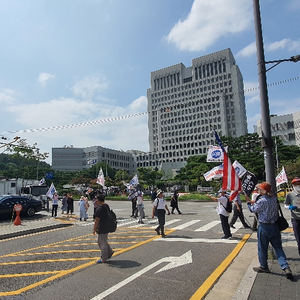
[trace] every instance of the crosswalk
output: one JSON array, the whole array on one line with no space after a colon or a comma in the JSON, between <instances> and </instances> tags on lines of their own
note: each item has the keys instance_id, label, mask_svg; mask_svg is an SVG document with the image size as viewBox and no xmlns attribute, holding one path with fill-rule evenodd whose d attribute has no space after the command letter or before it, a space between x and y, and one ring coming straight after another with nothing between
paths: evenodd
<instances>
[{"instance_id":1,"label":"crosswalk","mask_svg":"<svg viewBox=\"0 0 300 300\"><path fill-rule=\"evenodd\" d=\"M196 232L206 232L217 226L220 226L220 220L216 220L208 222L208 223L201 226L202 220L198 219L191 220L187 221L183 221L182 219L174 219L166 221L165 226L166 229L178 230L182 230L192 226L195 227L196 224L200 226L200 227L193 230ZM149 228L154 229L157 227L158 223L157 219L153 219L147 218L144 220L144 224L142 224L138 223L137 219L127 218L129 219L122 219L118 220L118 227L127 227L131 228L146 227L151 227ZM231 232L234 233L238 231L239 229L243 227L242 223L240 222L236 222L235 225L235 229L231 227Z\"/></svg>"}]
</instances>

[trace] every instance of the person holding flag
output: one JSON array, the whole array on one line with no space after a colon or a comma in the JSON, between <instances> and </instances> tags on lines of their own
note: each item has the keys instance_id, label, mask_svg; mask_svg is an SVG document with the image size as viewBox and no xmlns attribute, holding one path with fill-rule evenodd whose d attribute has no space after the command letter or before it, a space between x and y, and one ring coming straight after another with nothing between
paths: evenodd
<instances>
[{"instance_id":1,"label":"person holding flag","mask_svg":"<svg viewBox=\"0 0 300 300\"><path fill-rule=\"evenodd\" d=\"M232 235L230 229L229 223L228 221L230 213L226 211L227 202L229 201L229 200L226 195L226 190L222 189L221 188L218 192L218 197L215 197L208 194L207 195L210 199L218 203L217 211L220 217L222 228L224 235L222 238L223 239L231 239Z\"/></svg>"}]
</instances>

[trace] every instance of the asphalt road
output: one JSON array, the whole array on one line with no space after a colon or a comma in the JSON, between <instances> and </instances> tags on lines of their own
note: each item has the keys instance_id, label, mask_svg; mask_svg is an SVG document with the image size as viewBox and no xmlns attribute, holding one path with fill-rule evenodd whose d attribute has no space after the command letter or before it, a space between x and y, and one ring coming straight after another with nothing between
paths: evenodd
<instances>
[{"instance_id":1,"label":"asphalt road","mask_svg":"<svg viewBox=\"0 0 300 300\"><path fill-rule=\"evenodd\" d=\"M105 299L157 299L191 299L194 294L226 259L239 243L245 235L252 232L242 228L233 230L233 240L220 240L223 235L218 215L215 210L217 204L213 202L200 203L196 202L184 202L179 204L182 214L174 214L166 217L166 232L167 236L164 240L158 236L154 230L158 220L150 218L152 206L150 202L145 202L145 209L146 215L145 224L139 225L135 219L129 217L131 213L131 202L107 201L118 217L118 228L116 232L109 235L109 242L116 253L107 264L95 264L95 260L99 258L100 253L96 240L96 236L92 235L93 222L90 218L86 223L77 221L74 225L69 227L3 241L0 248L0 298L17 295L27 300L45 300L62 299L66 300ZM251 224L253 219L245 207L244 212L247 219ZM242 224L236 222L237 228ZM48 217L46 213L42 218Z\"/></svg>"}]
</instances>

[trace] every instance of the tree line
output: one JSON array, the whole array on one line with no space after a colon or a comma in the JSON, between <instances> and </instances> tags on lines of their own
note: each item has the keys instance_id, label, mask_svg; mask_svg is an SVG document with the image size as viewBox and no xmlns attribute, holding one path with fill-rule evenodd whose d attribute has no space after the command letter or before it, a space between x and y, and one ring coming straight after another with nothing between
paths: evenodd
<instances>
[{"instance_id":1,"label":"tree line","mask_svg":"<svg viewBox=\"0 0 300 300\"><path fill-rule=\"evenodd\" d=\"M0 176L8 178L40 179L45 178L47 173L53 173L53 179L46 181L49 186L53 182L56 188L60 189L67 184L84 186L99 187L96 182L99 171L101 167L104 173L106 186L116 186L121 189L127 188L123 182L129 182L134 174L129 174L124 170L117 170L112 168L104 162L93 165L88 169L77 171L56 171L44 160L50 155L47 153L41 153L36 143L32 146L28 145L25 140L20 140L15 144L9 145L0 156ZM196 190L197 185L206 186L211 186L220 185L219 181L207 182L202 175L221 163L206 162L206 155L196 155L188 158L186 166L180 170L179 174L172 179L164 179L164 172L156 169L148 168L138 168L137 172L140 184L145 188L151 189L154 186L164 189L174 185L188 185L191 190ZM228 146L228 154L232 162L236 160L261 181L265 179L264 153L261 144L261 138L255 133L236 138L228 137L221 137L222 142L224 147ZM284 165L289 181L300 174L300 148L297 146L285 146L281 140L277 137L274 150L274 163L277 168L278 174Z\"/></svg>"}]
</instances>

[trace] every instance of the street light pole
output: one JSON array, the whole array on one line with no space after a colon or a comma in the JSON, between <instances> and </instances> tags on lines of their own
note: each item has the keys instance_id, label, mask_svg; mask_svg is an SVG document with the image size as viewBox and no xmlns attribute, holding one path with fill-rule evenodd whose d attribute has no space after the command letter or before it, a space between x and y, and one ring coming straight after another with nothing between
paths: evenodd
<instances>
[{"instance_id":1,"label":"street light pole","mask_svg":"<svg viewBox=\"0 0 300 300\"><path fill-rule=\"evenodd\" d=\"M262 32L261 24L260 9L259 0L253 0L254 15L255 31L256 37L257 59L258 68L259 84L260 93L261 115L262 141L262 148L264 149L265 159L265 166L266 180L270 183L272 187L272 191L276 194L275 164L273 154L273 142L271 133L271 129L268 94L266 74L269 70L273 68L282 62L290 61L291 62L296 62L300 61L300 55L293 56L288 59L275 60L271 61L265 61L264 52ZM274 65L268 69L266 69L266 64L270 64L268 63L273 63Z\"/></svg>"},{"instance_id":2,"label":"street light pole","mask_svg":"<svg viewBox=\"0 0 300 300\"><path fill-rule=\"evenodd\" d=\"M261 114L262 142L262 148L264 148L265 156L265 164L266 180L271 184L273 192L277 192L276 191L275 168L273 154L273 142L271 134L270 114L269 109L269 105L267 85L264 52L262 32L261 23L260 11L259 0L253 0L254 16L255 28L256 40L257 56L258 72L259 80L260 98L261 110Z\"/></svg>"}]
</instances>

